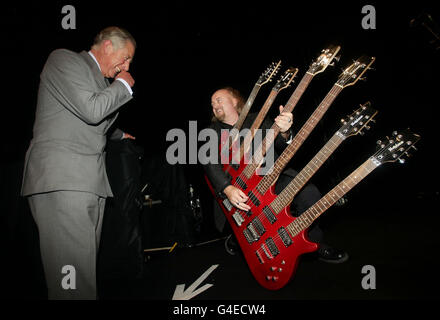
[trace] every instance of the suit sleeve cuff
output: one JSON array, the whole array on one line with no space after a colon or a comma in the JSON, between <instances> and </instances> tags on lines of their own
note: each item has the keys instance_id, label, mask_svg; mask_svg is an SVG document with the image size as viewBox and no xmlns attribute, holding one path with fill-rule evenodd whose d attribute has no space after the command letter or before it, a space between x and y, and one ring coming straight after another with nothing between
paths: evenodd
<instances>
[{"instance_id":1,"label":"suit sleeve cuff","mask_svg":"<svg viewBox=\"0 0 440 320\"><path fill-rule=\"evenodd\" d=\"M133 92L131 88L127 82L123 79L119 78L118 78L115 80L121 81L125 86L128 90L131 96L133 93Z\"/></svg>"}]
</instances>

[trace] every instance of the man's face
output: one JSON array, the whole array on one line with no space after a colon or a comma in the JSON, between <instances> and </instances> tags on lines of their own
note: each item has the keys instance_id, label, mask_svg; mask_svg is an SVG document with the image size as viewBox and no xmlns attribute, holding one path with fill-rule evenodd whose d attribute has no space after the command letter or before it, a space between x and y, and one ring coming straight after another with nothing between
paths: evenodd
<instances>
[{"instance_id":1,"label":"man's face","mask_svg":"<svg viewBox=\"0 0 440 320\"><path fill-rule=\"evenodd\" d=\"M215 117L220 121L224 121L226 117L229 117L234 114L238 114L236 109L238 101L226 89L222 89L217 91L212 95L211 100L211 104L213 111Z\"/></svg>"},{"instance_id":2,"label":"man's face","mask_svg":"<svg viewBox=\"0 0 440 320\"><path fill-rule=\"evenodd\" d=\"M104 43L104 53L102 67L102 71L105 77L110 78L115 78L118 73L122 71L129 71L129 66L133 58L135 51L133 44L128 40L123 47L116 49L115 48L109 39L108 42Z\"/></svg>"}]
</instances>

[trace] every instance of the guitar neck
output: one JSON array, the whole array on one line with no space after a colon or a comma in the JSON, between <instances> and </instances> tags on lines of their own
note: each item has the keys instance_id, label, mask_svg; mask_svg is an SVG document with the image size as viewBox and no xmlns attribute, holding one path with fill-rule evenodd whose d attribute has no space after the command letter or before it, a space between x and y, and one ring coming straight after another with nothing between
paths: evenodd
<instances>
[{"instance_id":1,"label":"guitar neck","mask_svg":"<svg viewBox=\"0 0 440 320\"><path fill-rule=\"evenodd\" d=\"M304 186L322 165L339 146L345 139L346 137L337 131L332 137L321 149L309 162L295 177L289 184L276 198L270 205L271 208L274 213L277 214L283 210L287 205L289 205L297 194Z\"/></svg>"},{"instance_id":2,"label":"guitar neck","mask_svg":"<svg viewBox=\"0 0 440 320\"><path fill-rule=\"evenodd\" d=\"M286 112L292 112L301 97L309 85L314 76L313 74L306 72L305 74L298 85L286 104L284 108L285 113Z\"/></svg>"},{"instance_id":3,"label":"guitar neck","mask_svg":"<svg viewBox=\"0 0 440 320\"><path fill-rule=\"evenodd\" d=\"M294 155L321 119L339 93L344 88L336 84L335 84L314 112L303 126L292 141L286 148L276 161L274 165L269 172L260 182L257 186L258 191L262 194L265 194L269 188L275 181L281 172L289 162Z\"/></svg>"},{"instance_id":4,"label":"guitar neck","mask_svg":"<svg viewBox=\"0 0 440 320\"><path fill-rule=\"evenodd\" d=\"M378 167L379 163L374 161L372 157L371 157L354 171L352 173L312 206L286 227L292 237L294 237L303 230L305 229L325 211L329 208L370 173L376 168Z\"/></svg>"},{"instance_id":5,"label":"guitar neck","mask_svg":"<svg viewBox=\"0 0 440 320\"><path fill-rule=\"evenodd\" d=\"M280 129L276 123L274 123L271 128L273 134L266 135L262 142L257 149L257 151L255 152L251 162L247 165L243 172L247 178L250 178L258 167L265 155L268 149L273 143L280 131ZM306 72L302 79L289 99L284 108L284 112L292 112L304 92L315 75Z\"/></svg>"},{"instance_id":6,"label":"guitar neck","mask_svg":"<svg viewBox=\"0 0 440 320\"><path fill-rule=\"evenodd\" d=\"M236 130L231 130L231 132L238 132L241 128L248 114L261 87L262 86L257 83L256 83L253 88L253 89L246 102L235 125L232 128ZM230 146L231 146L237 135L233 135L235 136L230 137Z\"/></svg>"},{"instance_id":7,"label":"guitar neck","mask_svg":"<svg viewBox=\"0 0 440 320\"><path fill-rule=\"evenodd\" d=\"M238 162L239 164L243 156L250 148L251 142L255 135L256 131L260 126L268 112L279 92L280 91L276 89L272 89L270 93L263 106L259 112L251 127L247 132L243 142L240 146L240 152L239 154L240 158ZM235 143L239 143L240 141L236 139Z\"/></svg>"},{"instance_id":8,"label":"guitar neck","mask_svg":"<svg viewBox=\"0 0 440 320\"><path fill-rule=\"evenodd\" d=\"M228 138L226 143L222 146L221 151L222 154L229 154L229 150L231 149L239 134L239 130L240 130L248 114L250 109L253 104L256 97L261 87L261 85L257 82L254 86L244 106L236 123L230 131Z\"/></svg>"}]
</instances>

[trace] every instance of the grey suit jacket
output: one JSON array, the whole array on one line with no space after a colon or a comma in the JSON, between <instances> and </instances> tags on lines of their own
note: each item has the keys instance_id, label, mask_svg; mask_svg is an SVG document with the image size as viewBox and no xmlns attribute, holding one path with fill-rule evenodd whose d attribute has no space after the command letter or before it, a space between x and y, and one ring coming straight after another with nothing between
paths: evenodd
<instances>
[{"instance_id":1,"label":"grey suit jacket","mask_svg":"<svg viewBox=\"0 0 440 320\"><path fill-rule=\"evenodd\" d=\"M116 118L118 109L132 98L124 84L119 81L114 81L110 86L108 80L104 78L92 57L85 51L77 53L64 49L57 49L50 54L41 74L35 120L33 131L33 136L26 154L21 194L25 196L34 194L59 190L70 190L90 192L103 197L113 196L107 177L105 168L104 153L107 131Z\"/></svg>"}]
</instances>

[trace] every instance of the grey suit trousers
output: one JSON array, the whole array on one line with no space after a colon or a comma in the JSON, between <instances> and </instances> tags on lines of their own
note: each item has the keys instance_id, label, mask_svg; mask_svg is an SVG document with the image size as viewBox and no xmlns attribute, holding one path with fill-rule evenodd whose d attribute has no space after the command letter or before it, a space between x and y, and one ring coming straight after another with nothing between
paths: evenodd
<instances>
[{"instance_id":1,"label":"grey suit trousers","mask_svg":"<svg viewBox=\"0 0 440 320\"><path fill-rule=\"evenodd\" d=\"M71 191L55 191L53 192L35 194L28 197L31 210L39 230L41 254L48 291L48 299L72 299L89 300L97 298L96 274L96 264L105 204L105 199L89 192Z\"/></svg>"}]
</instances>

